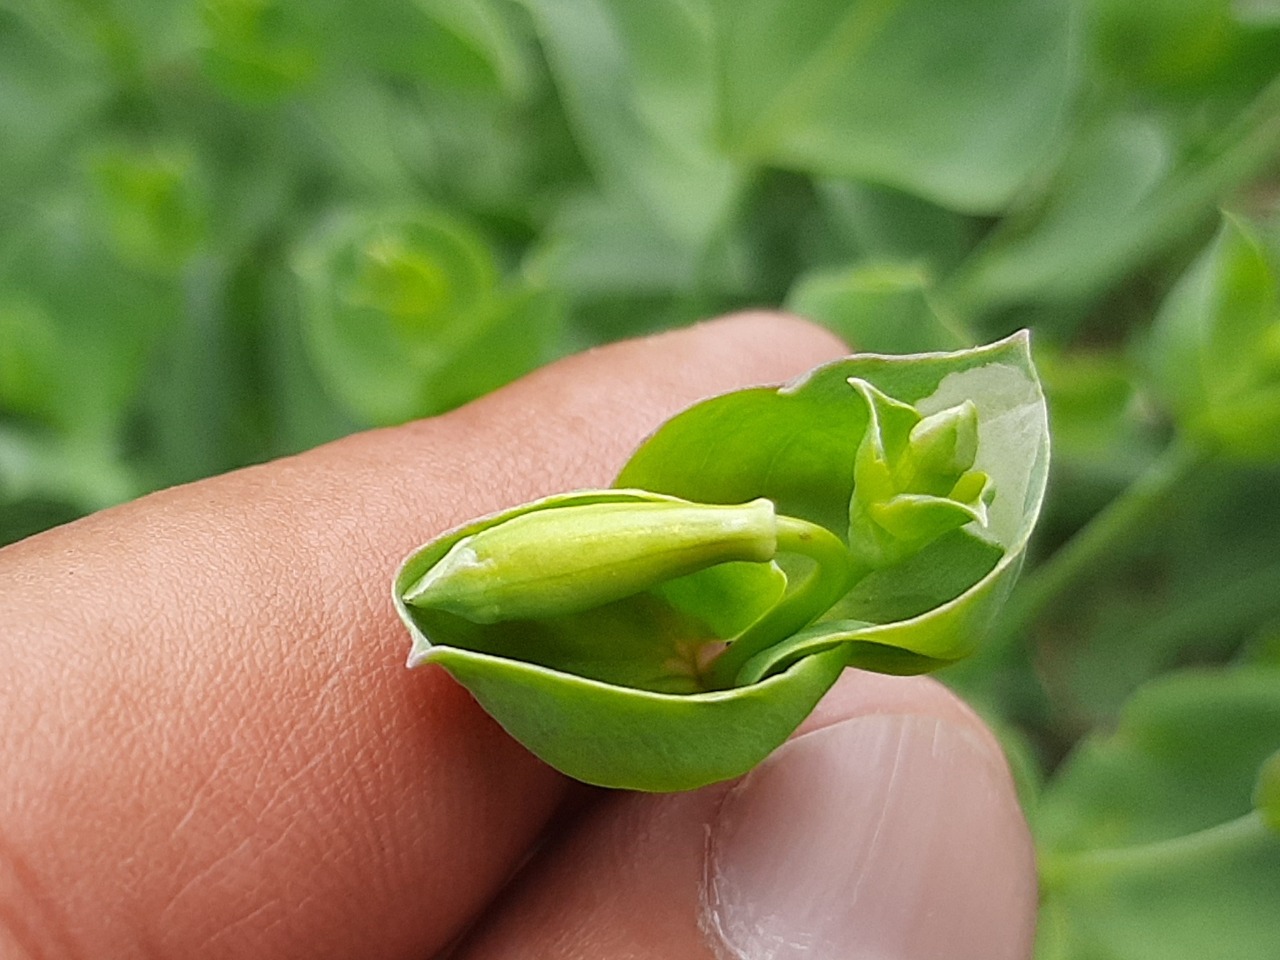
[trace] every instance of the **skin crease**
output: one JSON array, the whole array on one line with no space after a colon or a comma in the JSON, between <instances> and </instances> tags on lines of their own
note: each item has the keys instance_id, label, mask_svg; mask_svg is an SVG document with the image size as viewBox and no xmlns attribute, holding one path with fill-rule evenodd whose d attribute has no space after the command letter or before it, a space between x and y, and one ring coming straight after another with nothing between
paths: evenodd
<instances>
[{"instance_id":1,"label":"skin crease","mask_svg":"<svg viewBox=\"0 0 1280 960\"><path fill-rule=\"evenodd\" d=\"M661 421L706 395L787 378L847 351L827 333L791 317L748 314L568 358L447 416L353 436L300 455L151 495L0 550L0 862L0 956L19 958L425 958L438 954L490 904L565 805L609 809L525 753L439 669L404 670L407 640L388 599L390 575L408 550L464 519L560 490L606 485L628 454Z\"/></svg>"}]
</instances>

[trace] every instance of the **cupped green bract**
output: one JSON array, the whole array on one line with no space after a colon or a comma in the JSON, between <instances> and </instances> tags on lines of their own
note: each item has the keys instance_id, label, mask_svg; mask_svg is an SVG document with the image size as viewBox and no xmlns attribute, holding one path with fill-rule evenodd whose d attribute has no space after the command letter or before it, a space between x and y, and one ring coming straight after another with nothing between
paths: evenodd
<instances>
[{"instance_id":1,"label":"cupped green bract","mask_svg":"<svg viewBox=\"0 0 1280 960\"><path fill-rule=\"evenodd\" d=\"M615 504L680 506L682 500L641 491L599 490L554 496L473 521L442 536L408 558L395 578L395 603L413 638L410 666L434 662L446 667L513 736L551 765L579 779L600 785L652 790L685 789L741 774L760 761L800 723L844 667L840 657L815 657L750 690L702 691L706 654L756 620L781 598L787 578L773 562L727 562L663 581L624 598L583 610L568 600L562 612L481 624L437 607L418 606L405 599L460 542L541 512L555 527L568 508Z\"/></svg>"},{"instance_id":2,"label":"cupped green bract","mask_svg":"<svg viewBox=\"0 0 1280 960\"><path fill-rule=\"evenodd\" d=\"M865 513L879 501L858 491L867 474L868 449L901 450L917 424L944 411L962 448L969 403L976 418L977 444L967 468L953 471L977 489L956 491L964 501L939 496L939 511L967 511L963 525L934 518L936 537L861 576L841 602L814 624L756 656L739 677L744 684L786 668L800 658L835 646L842 649L847 665L893 673L924 672L971 654L1013 585L1044 496L1049 454L1047 412L1024 332L1002 341L963 351L902 356L859 355L830 363L779 389L758 388L711 399L672 419L641 447L621 473L617 482L703 502L733 503L761 495L774 501L779 513L810 520L855 543L866 524ZM928 525L936 501L925 501L916 517ZM868 426L879 424L879 437L868 439ZM923 458L932 462L940 458L937 449Z\"/></svg>"},{"instance_id":3,"label":"cupped green bract","mask_svg":"<svg viewBox=\"0 0 1280 960\"><path fill-rule=\"evenodd\" d=\"M900 357L865 355L831 363L786 386L741 391L703 402L663 425L635 454L611 489L561 494L478 519L447 533L409 556L395 579L395 602L414 639L409 664L440 663L511 733L544 760L573 777L601 785L649 790L685 789L743 774L789 736L848 664L899 674L933 669L971 653L1011 586L1044 493L1048 448L1046 412L1024 333L993 345L963 351Z\"/></svg>"},{"instance_id":4,"label":"cupped green bract","mask_svg":"<svg viewBox=\"0 0 1280 960\"><path fill-rule=\"evenodd\" d=\"M618 598L585 606L568 597L538 610L511 610L505 618L463 616L454 602L433 603L422 586L455 552L455 548L492 534L506 534L525 519L546 518L541 528L551 534L564 527L566 514L578 508L622 504L644 509L659 504L677 508L688 505L676 498L641 491L595 490L552 496L475 520L443 535L409 557L396 577L396 605L413 634L410 666L441 659L448 648L520 660L571 675L658 693L687 694L703 689L700 673L710 652L707 648L736 635L775 604L785 590L786 576L771 562L725 562L690 572L680 570ZM529 575L529 559L517 555L506 559L513 569L493 571L492 580L525 580ZM574 591L552 580L553 570L541 572L546 594ZM577 548L548 540L545 553L562 554ZM528 530L515 532L523 541Z\"/></svg>"}]
</instances>

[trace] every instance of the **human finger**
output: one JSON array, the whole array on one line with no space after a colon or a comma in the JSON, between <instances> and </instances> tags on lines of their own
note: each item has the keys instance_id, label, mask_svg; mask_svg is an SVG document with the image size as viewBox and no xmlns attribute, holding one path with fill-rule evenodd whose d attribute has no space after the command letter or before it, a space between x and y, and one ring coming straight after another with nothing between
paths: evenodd
<instances>
[{"instance_id":1,"label":"human finger","mask_svg":"<svg viewBox=\"0 0 1280 960\"><path fill-rule=\"evenodd\" d=\"M406 639L388 600L390 573L407 550L465 518L566 488L606 484L631 448L661 420L703 396L796 374L843 349L829 334L796 319L754 313L566 359L451 415L351 437L300 455L151 496L0 550L0 608L7 612L0 652L0 929L20 956L205 957L422 957L436 951L489 899L524 857L565 792L564 781L517 746L442 671L404 671Z\"/></svg>"}]
</instances>

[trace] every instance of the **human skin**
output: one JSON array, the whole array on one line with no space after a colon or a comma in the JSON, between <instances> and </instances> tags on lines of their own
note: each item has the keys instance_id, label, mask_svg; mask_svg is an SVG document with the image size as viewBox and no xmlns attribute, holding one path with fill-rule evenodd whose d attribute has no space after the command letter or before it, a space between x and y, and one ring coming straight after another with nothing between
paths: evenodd
<instances>
[{"instance_id":1,"label":"human skin","mask_svg":"<svg viewBox=\"0 0 1280 960\"><path fill-rule=\"evenodd\" d=\"M309 452L152 495L0 549L0 958L437 958L446 948L465 958L769 958L874 955L1017 958L1029 955L1035 906L1034 858L995 739L968 710L932 680L874 677L849 670L790 744L741 782L669 797L590 790L568 781L515 744L440 668L404 669L407 640L389 599L390 576L405 553L462 520L557 491L606 485L632 449L663 420L701 398L752 384L778 382L847 351L827 333L792 317L751 313L571 357L446 416L355 435ZM822 826L848 808L849 830Z\"/></svg>"}]
</instances>

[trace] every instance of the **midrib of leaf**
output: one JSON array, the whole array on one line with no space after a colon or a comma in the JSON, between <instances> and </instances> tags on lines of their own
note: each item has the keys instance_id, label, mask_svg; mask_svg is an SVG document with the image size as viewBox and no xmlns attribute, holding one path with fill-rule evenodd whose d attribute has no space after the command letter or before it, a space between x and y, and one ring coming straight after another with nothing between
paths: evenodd
<instances>
[{"instance_id":1,"label":"midrib of leaf","mask_svg":"<svg viewBox=\"0 0 1280 960\"><path fill-rule=\"evenodd\" d=\"M807 114L818 99L833 84L838 73L866 49L884 23L901 4L901 0L865 0L853 7L828 37L756 115L756 119L735 142L725 144L730 152L748 155L764 155L777 142L785 128Z\"/></svg>"},{"instance_id":2,"label":"midrib of leaf","mask_svg":"<svg viewBox=\"0 0 1280 960\"><path fill-rule=\"evenodd\" d=\"M1233 820L1181 836L1116 848L1090 849L1078 852L1056 854L1042 851L1040 872L1042 889L1052 891L1073 887L1091 888L1116 877L1158 877L1162 872L1184 870L1189 866L1219 862L1230 862L1231 858L1276 845L1276 837L1267 827L1258 811L1253 810Z\"/></svg>"}]
</instances>

